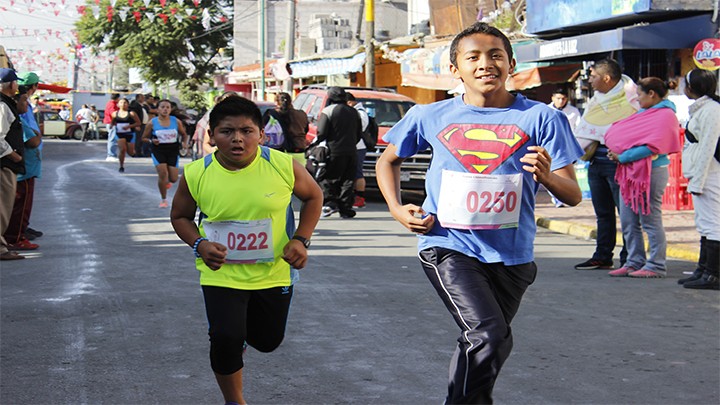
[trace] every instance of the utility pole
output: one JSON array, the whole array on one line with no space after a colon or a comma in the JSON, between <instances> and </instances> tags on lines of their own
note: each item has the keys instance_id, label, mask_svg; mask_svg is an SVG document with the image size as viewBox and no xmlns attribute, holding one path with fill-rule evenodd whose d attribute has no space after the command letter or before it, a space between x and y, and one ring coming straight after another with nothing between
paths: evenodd
<instances>
[{"instance_id":1,"label":"utility pole","mask_svg":"<svg viewBox=\"0 0 720 405\"><path fill-rule=\"evenodd\" d=\"M286 63L289 63L294 57L295 39L296 31L295 33L296 21L296 0L289 0L289 10L288 27L285 52ZM285 80L284 85L286 92L292 95L293 93L293 79L291 75L289 78Z\"/></svg>"},{"instance_id":2,"label":"utility pole","mask_svg":"<svg viewBox=\"0 0 720 405\"><path fill-rule=\"evenodd\" d=\"M261 70L260 75L260 84L261 82L260 90L259 99L265 101L265 51L266 47L265 43L266 17L266 0L261 0L258 2L260 9L260 39L260 65Z\"/></svg>"},{"instance_id":3,"label":"utility pole","mask_svg":"<svg viewBox=\"0 0 720 405\"><path fill-rule=\"evenodd\" d=\"M375 87L375 71L374 38L374 0L365 0L365 40L366 62L365 71L366 83L366 87Z\"/></svg>"}]
</instances>

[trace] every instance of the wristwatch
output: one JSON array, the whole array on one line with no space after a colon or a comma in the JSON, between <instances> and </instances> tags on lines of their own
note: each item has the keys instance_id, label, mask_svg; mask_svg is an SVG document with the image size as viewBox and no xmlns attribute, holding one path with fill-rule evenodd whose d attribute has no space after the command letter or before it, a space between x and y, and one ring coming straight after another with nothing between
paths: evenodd
<instances>
[{"instance_id":1,"label":"wristwatch","mask_svg":"<svg viewBox=\"0 0 720 405\"><path fill-rule=\"evenodd\" d=\"M305 247L306 249L309 248L311 243L310 240L298 235L294 235L292 238L292 239L300 241Z\"/></svg>"}]
</instances>

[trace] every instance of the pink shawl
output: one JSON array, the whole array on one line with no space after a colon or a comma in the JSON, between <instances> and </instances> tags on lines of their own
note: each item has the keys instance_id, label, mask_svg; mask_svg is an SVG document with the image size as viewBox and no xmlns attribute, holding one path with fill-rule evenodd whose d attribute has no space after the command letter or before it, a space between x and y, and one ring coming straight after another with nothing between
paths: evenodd
<instances>
[{"instance_id":1,"label":"pink shawl","mask_svg":"<svg viewBox=\"0 0 720 405\"><path fill-rule=\"evenodd\" d=\"M650 108L630 116L613 124L604 136L605 143L609 149L618 155L633 147L645 145L655 154L667 154L679 152L681 148L679 136L679 124L674 112L671 108ZM650 156L636 161L618 165L615 178L619 185L623 200L634 212L646 215L650 212L650 179L652 167L652 160Z\"/></svg>"}]
</instances>

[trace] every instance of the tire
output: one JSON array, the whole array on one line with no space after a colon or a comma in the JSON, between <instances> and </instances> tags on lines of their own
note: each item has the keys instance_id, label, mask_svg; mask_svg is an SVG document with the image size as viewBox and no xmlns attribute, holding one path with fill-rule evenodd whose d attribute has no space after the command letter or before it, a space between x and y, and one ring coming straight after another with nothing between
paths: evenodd
<instances>
[{"instance_id":1,"label":"tire","mask_svg":"<svg viewBox=\"0 0 720 405\"><path fill-rule=\"evenodd\" d=\"M83 135L83 131L82 128L77 128L73 130L72 129L71 135L72 139L78 140L82 140Z\"/></svg>"}]
</instances>

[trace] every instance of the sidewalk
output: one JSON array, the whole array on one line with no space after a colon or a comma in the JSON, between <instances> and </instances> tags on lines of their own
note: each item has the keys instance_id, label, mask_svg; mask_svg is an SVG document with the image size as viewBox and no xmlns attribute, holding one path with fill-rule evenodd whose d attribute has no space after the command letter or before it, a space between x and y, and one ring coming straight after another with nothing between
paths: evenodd
<instances>
[{"instance_id":1,"label":"sidewalk","mask_svg":"<svg viewBox=\"0 0 720 405\"><path fill-rule=\"evenodd\" d=\"M591 200L584 200L576 207L555 208L547 192L541 187L537 195L536 210L536 217L538 226L546 228L552 231L587 239L594 239L596 235L596 220ZM667 252L668 257L696 262L699 255L699 243L700 237L695 227L694 211L677 211L663 210L663 222L668 243ZM620 223L619 215L617 219L618 239L618 244L622 244L622 236L620 232Z\"/></svg>"}]
</instances>

